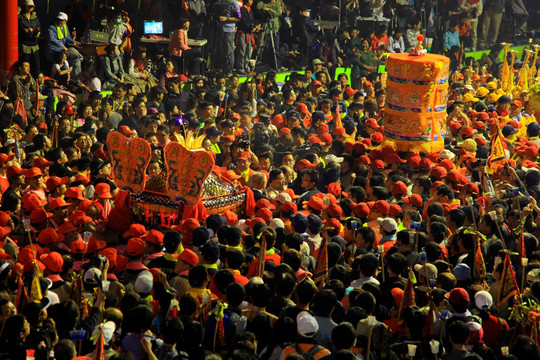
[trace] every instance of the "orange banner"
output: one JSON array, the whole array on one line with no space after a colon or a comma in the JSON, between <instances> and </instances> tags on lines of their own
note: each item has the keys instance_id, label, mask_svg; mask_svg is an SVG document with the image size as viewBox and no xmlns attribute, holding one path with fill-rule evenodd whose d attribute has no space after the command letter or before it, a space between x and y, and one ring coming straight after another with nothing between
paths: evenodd
<instances>
[{"instance_id":1,"label":"orange banner","mask_svg":"<svg viewBox=\"0 0 540 360\"><path fill-rule=\"evenodd\" d=\"M213 167L214 163L213 157L207 152L203 150L192 151L187 149L179 143L171 142L164 147L164 154L165 164L167 168L167 174L166 187L168 194L173 200L177 200L189 205L195 205L200 199L203 183L210 173Z\"/></svg>"},{"instance_id":2,"label":"orange banner","mask_svg":"<svg viewBox=\"0 0 540 360\"><path fill-rule=\"evenodd\" d=\"M107 144L111 159L112 172L115 183L120 189L126 188L135 193L140 193L144 190L146 181L146 170L151 159L151 148L148 142L140 138L129 139L118 132L110 132L107 137Z\"/></svg>"}]
</instances>

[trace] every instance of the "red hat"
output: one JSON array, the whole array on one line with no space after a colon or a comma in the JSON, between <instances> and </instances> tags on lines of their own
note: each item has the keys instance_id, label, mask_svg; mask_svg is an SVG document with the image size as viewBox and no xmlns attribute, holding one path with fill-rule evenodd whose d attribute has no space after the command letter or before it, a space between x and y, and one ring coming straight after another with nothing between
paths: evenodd
<instances>
[{"instance_id":1,"label":"red hat","mask_svg":"<svg viewBox=\"0 0 540 360\"><path fill-rule=\"evenodd\" d=\"M17 175L24 175L26 174L26 170L16 166L10 166L7 170L7 172L6 177L9 179Z\"/></svg>"},{"instance_id":2,"label":"red hat","mask_svg":"<svg viewBox=\"0 0 540 360\"><path fill-rule=\"evenodd\" d=\"M69 180L68 177L64 177L60 178L55 176L51 176L47 179L46 183L47 191L52 192L61 185L63 184L67 184L68 180Z\"/></svg>"},{"instance_id":3,"label":"red hat","mask_svg":"<svg viewBox=\"0 0 540 360\"><path fill-rule=\"evenodd\" d=\"M371 210L367 203L364 202L356 204L352 203L350 204L354 206L353 207L352 209L356 215L357 216L360 218L368 217L371 211Z\"/></svg>"},{"instance_id":4,"label":"red hat","mask_svg":"<svg viewBox=\"0 0 540 360\"><path fill-rule=\"evenodd\" d=\"M0 239L4 239L7 235L11 233L12 230L10 226L2 226L4 227L0 227Z\"/></svg>"},{"instance_id":5,"label":"red hat","mask_svg":"<svg viewBox=\"0 0 540 360\"><path fill-rule=\"evenodd\" d=\"M473 182L470 182L464 185L465 192L466 191L473 194L479 194L480 192L479 188L477 184Z\"/></svg>"},{"instance_id":6,"label":"red hat","mask_svg":"<svg viewBox=\"0 0 540 360\"><path fill-rule=\"evenodd\" d=\"M38 239L38 243L42 245L47 245L51 243L59 243L63 241L64 239L64 235L62 234L58 234L56 230L52 227L48 227L43 230L39 233Z\"/></svg>"},{"instance_id":7,"label":"red hat","mask_svg":"<svg viewBox=\"0 0 540 360\"><path fill-rule=\"evenodd\" d=\"M174 229L180 231L183 235L192 234L197 228L201 226L200 222L197 219L193 218L188 218L184 220Z\"/></svg>"},{"instance_id":8,"label":"red hat","mask_svg":"<svg viewBox=\"0 0 540 360\"><path fill-rule=\"evenodd\" d=\"M10 217L9 213L2 211L0 211L0 227L7 226L9 222L10 218Z\"/></svg>"},{"instance_id":9,"label":"red hat","mask_svg":"<svg viewBox=\"0 0 540 360\"><path fill-rule=\"evenodd\" d=\"M383 140L383 134L379 133L381 132L375 132L377 133L373 133L371 137L372 142L381 143Z\"/></svg>"},{"instance_id":10,"label":"red hat","mask_svg":"<svg viewBox=\"0 0 540 360\"><path fill-rule=\"evenodd\" d=\"M238 223L238 218L237 214L230 210L226 210L225 212L221 214L221 215L227 219L226 225L234 225Z\"/></svg>"},{"instance_id":11,"label":"red hat","mask_svg":"<svg viewBox=\"0 0 540 360\"><path fill-rule=\"evenodd\" d=\"M98 184L95 187L95 195L100 198L103 199L108 199L112 198L112 196L110 192L110 185L106 183L103 182Z\"/></svg>"},{"instance_id":12,"label":"red hat","mask_svg":"<svg viewBox=\"0 0 540 360\"><path fill-rule=\"evenodd\" d=\"M486 125L483 121L475 121L473 125L475 129L480 130L480 129L484 129Z\"/></svg>"},{"instance_id":13,"label":"red hat","mask_svg":"<svg viewBox=\"0 0 540 360\"><path fill-rule=\"evenodd\" d=\"M435 166L431 171L430 175L435 178L437 179L441 179L445 177L447 173L447 172L445 168L440 166Z\"/></svg>"},{"instance_id":14,"label":"red hat","mask_svg":"<svg viewBox=\"0 0 540 360\"><path fill-rule=\"evenodd\" d=\"M450 130L452 134L456 135L462 127L462 124L459 123L455 121L450 121L448 124Z\"/></svg>"},{"instance_id":15,"label":"red hat","mask_svg":"<svg viewBox=\"0 0 540 360\"><path fill-rule=\"evenodd\" d=\"M339 218L340 217L343 215L343 211L341 207L339 205L335 204L331 204L325 210L328 215L328 216L333 217Z\"/></svg>"},{"instance_id":16,"label":"red hat","mask_svg":"<svg viewBox=\"0 0 540 360\"><path fill-rule=\"evenodd\" d=\"M309 114L309 111L306 104L304 103L299 103L296 108L296 112L297 111L304 114Z\"/></svg>"},{"instance_id":17,"label":"red hat","mask_svg":"<svg viewBox=\"0 0 540 360\"><path fill-rule=\"evenodd\" d=\"M265 198L260 198L256 203L255 207L258 209L264 208L268 208L272 210L275 209L275 205L272 204L269 200Z\"/></svg>"},{"instance_id":18,"label":"red hat","mask_svg":"<svg viewBox=\"0 0 540 360\"><path fill-rule=\"evenodd\" d=\"M461 132L463 136L472 137L478 131L469 126L466 126L461 128Z\"/></svg>"},{"instance_id":19,"label":"red hat","mask_svg":"<svg viewBox=\"0 0 540 360\"><path fill-rule=\"evenodd\" d=\"M416 207L419 208L421 208L423 203L423 200L421 196L417 194L413 194L408 197L402 197L402 199L404 202L405 203L411 204Z\"/></svg>"},{"instance_id":20,"label":"red hat","mask_svg":"<svg viewBox=\"0 0 540 360\"><path fill-rule=\"evenodd\" d=\"M380 127L376 119L372 118L368 118L365 122L365 126L366 128L368 127L376 130L377 129Z\"/></svg>"},{"instance_id":21,"label":"red hat","mask_svg":"<svg viewBox=\"0 0 540 360\"><path fill-rule=\"evenodd\" d=\"M88 243L88 250L87 248L88 253L93 253L106 247L106 243L107 242L98 240L95 236L91 236Z\"/></svg>"},{"instance_id":22,"label":"red hat","mask_svg":"<svg viewBox=\"0 0 540 360\"><path fill-rule=\"evenodd\" d=\"M4 154L5 153L0 153L0 165L2 165L9 161L13 160L15 156L14 154L10 155Z\"/></svg>"},{"instance_id":23,"label":"red hat","mask_svg":"<svg viewBox=\"0 0 540 360\"><path fill-rule=\"evenodd\" d=\"M407 195L408 191L407 185L401 181L400 182L399 180L395 182L392 188L392 194L395 195Z\"/></svg>"},{"instance_id":24,"label":"red hat","mask_svg":"<svg viewBox=\"0 0 540 360\"><path fill-rule=\"evenodd\" d=\"M515 120L510 120L507 124L507 125L511 125L513 127L517 129L521 128L523 125Z\"/></svg>"},{"instance_id":25,"label":"red hat","mask_svg":"<svg viewBox=\"0 0 540 360\"><path fill-rule=\"evenodd\" d=\"M251 159L251 155L248 151L244 151L238 156L238 160L249 160Z\"/></svg>"},{"instance_id":26,"label":"red hat","mask_svg":"<svg viewBox=\"0 0 540 360\"><path fill-rule=\"evenodd\" d=\"M87 224L92 222L92 218L88 217L84 212L80 210L76 210L70 214L69 219L73 224L73 225L77 227L83 225L83 224Z\"/></svg>"},{"instance_id":27,"label":"red hat","mask_svg":"<svg viewBox=\"0 0 540 360\"><path fill-rule=\"evenodd\" d=\"M124 125L120 126L119 126L117 130L119 132L123 135L127 137L131 136L135 134L128 126Z\"/></svg>"},{"instance_id":28,"label":"red hat","mask_svg":"<svg viewBox=\"0 0 540 360\"><path fill-rule=\"evenodd\" d=\"M64 113L64 115L73 115L75 114L73 106L70 104L69 104L65 106L63 111Z\"/></svg>"},{"instance_id":29,"label":"red hat","mask_svg":"<svg viewBox=\"0 0 540 360\"><path fill-rule=\"evenodd\" d=\"M63 223L63 224L59 226L58 231L59 234L65 234L70 233L77 230L77 229L74 224L70 221L66 222Z\"/></svg>"},{"instance_id":30,"label":"red hat","mask_svg":"<svg viewBox=\"0 0 540 360\"><path fill-rule=\"evenodd\" d=\"M331 219L326 220L325 225L325 229L330 230L337 230L339 233L341 230L342 225L341 223L338 219L334 218L329 218Z\"/></svg>"},{"instance_id":31,"label":"red hat","mask_svg":"<svg viewBox=\"0 0 540 360\"><path fill-rule=\"evenodd\" d=\"M266 224L267 222L267 224L272 220L273 216L273 215L270 209L266 208L261 208L256 212L255 216L263 219Z\"/></svg>"},{"instance_id":32,"label":"red hat","mask_svg":"<svg viewBox=\"0 0 540 360\"><path fill-rule=\"evenodd\" d=\"M87 247L87 243L86 245L83 240L76 240L71 243L71 253L76 253L80 254L86 252Z\"/></svg>"},{"instance_id":33,"label":"red hat","mask_svg":"<svg viewBox=\"0 0 540 360\"><path fill-rule=\"evenodd\" d=\"M318 80L316 80L312 82L312 86L316 87L317 86L322 86L322 82Z\"/></svg>"},{"instance_id":34,"label":"red hat","mask_svg":"<svg viewBox=\"0 0 540 360\"><path fill-rule=\"evenodd\" d=\"M112 269L116 264L117 257L117 253L116 249L112 248L105 248L98 254L107 258L109 262L109 269Z\"/></svg>"},{"instance_id":35,"label":"red hat","mask_svg":"<svg viewBox=\"0 0 540 360\"><path fill-rule=\"evenodd\" d=\"M34 193L28 192L23 197L21 201L23 209L30 212L35 209L46 205L48 203L44 200L41 200L38 196L38 195Z\"/></svg>"},{"instance_id":36,"label":"red hat","mask_svg":"<svg viewBox=\"0 0 540 360\"><path fill-rule=\"evenodd\" d=\"M483 146L487 145L486 144L486 139L480 136L478 136L474 138L475 142L476 142L478 147Z\"/></svg>"},{"instance_id":37,"label":"red hat","mask_svg":"<svg viewBox=\"0 0 540 360\"><path fill-rule=\"evenodd\" d=\"M443 160L439 162L439 166L440 166L446 169L446 171L452 171L450 170L454 169L454 165L450 160L446 159Z\"/></svg>"},{"instance_id":38,"label":"red hat","mask_svg":"<svg viewBox=\"0 0 540 360\"><path fill-rule=\"evenodd\" d=\"M185 248L183 252L178 255L178 260L182 260L183 261L192 267L196 266L199 262L199 259L196 253L189 249Z\"/></svg>"},{"instance_id":39,"label":"red hat","mask_svg":"<svg viewBox=\"0 0 540 360\"><path fill-rule=\"evenodd\" d=\"M360 142L355 142L352 147L352 151L354 151L358 153L365 153L365 152L368 148L367 144Z\"/></svg>"},{"instance_id":40,"label":"red hat","mask_svg":"<svg viewBox=\"0 0 540 360\"><path fill-rule=\"evenodd\" d=\"M384 215L388 215L388 214L390 210L390 206L387 201L383 200L380 200L374 203L373 209L377 210L379 212Z\"/></svg>"},{"instance_id":41,"label":"red hat","mask_svg":"<svg viewBox=\"0 0 540 360\"><path fill-rule=\"evenodd\" d=\"M450 181L455 183L459 183L462 182L463 176L460 172L456 170L452 170L447 173L445 178Z\"/></svg>"},{"instance_id":42,"label":"red hat","mask_svg":"<svg viewBox=\"0 0 540 360\"><path fill-rule=\"evenodd\" d=\"M328 133L323 133L325 134L320 134L319 137L320 138L322 143L325 144L329 144L333 141L332 136Z\"/></svg>"},{"instance_id":43,"label":"red hat","mask_svg":"<svg viewBox=\"0 0 540 360\"><path fill-rule=\"evenodd\" d=\"M297 205L293 202L288 202L284 204L283 204L281 208L283 212L295 213L299 212L298 211Z\"/></svg>"},{"instance_id":44,"label":"red hat","mask_svg":"<svg viewBox=\"0 0 540 360\"><path fill-rule=\"evenodd\" d=\"M447 298L451 304L460 304L466 301L466 302L470 301L469 295L467 291L463 288L459 287L455 287L457 288L453 288L450 292L445 294L445 298Z\"/></svg>"},{"instance_id":45,"label":"red hat","mask_svg":"<svg viewBox=\"0 0 540 360\"><path fill-rule=\"evenodd\" d=\"M153 244L159 246L163 246L163 240L164 234L161 232L157 230L151 229L153 230L149 230L146 234L141 237L141 239L145 241Z\"/></svg>"},{"instance_id":46,"label":"red hat","mask_svg":"<svg viewBox=\"0 0 540 360\"><path fill-rule=\"evenodd\" d=\"M39 157L34 160L33 165L35 167L44 168L42 167L47 167L53 164L53 162L49 161L46 159L42 157Z\"/></svg>"},{"instance_id":47,"label":"red hat","mask_svg":"<svg viewBox=\"0 0 540 360\"><path fill-rule=\"evenodd\" d=\"M515 100L513 101L512 101L511 105L514 105L518 107L522 107L523 105L521 101L519 100Z\"/></svg>"},{"instance_id":48,"label":"red hat","mask_svg":"<svg viewBox=\"0 0 540 360\"><path fill-rule=\"evenodd\" d=\"M41 273L45 270L45 266L41 261L37 260L31 260L33 261L26 262L23 267L23 273L25 274L30 273L35 271L36 267L37 265L37 267Z\"/></svg>"},{"instance_id":49,"label":"red hat","mask_svg":"<svg viewBox=\"0 0 540 360\"><path fill-rule=\"evenodd\" d=\"M145 242L140 238L130 238L127 244L126 251L127 254L133 256L139 256L143 254L145 250L146 246Z\"/></svg>"},{"instance_id":50,"label":"red hat","mask_svg":"<svg viewBox=\"0 0 540 360\"><path fill-rule=\"evenodd\" d=\"M51 272L55 273L59 273L62 271L63 263L64 265L64 260L61 254L57 252L53 251L48 254L44 254L39 257L41 261Z\"/></svg>"},{"instance_id":51,"label":"red hat","mask_svg":"<svg viewBox=\"0 0 540 360\"><path fill-rule=\"evenodd\" d=\"M529 160L524 160L521 165L523 168L527 168L528 169L533 168L540 169L540 166L537 164Z\"/></svg>"},{"instance_id":52,"label":"red hat","mask_svg":"<svg viewBox=\"0 0 540 360\"><path fill-rule=\"evenodd\" d=\"M137 224L131 224L129 230L124 233L123 236L126 237L142 237L145 233L146 235L146 229L144 225L136 223Z\"/></svg>"},{"instance_id":53,"label":"red hat","mask_svg":"<svg viewBox=\"0 0 540 360\"><path fill-rule=\"evenodd\" d=\"M284 136L282 135L290 134L291 132L291 130L287 127L282 127L279 131L279 136Z\"/></svg>"},{"instance_id":54,"label":"red hat","mask_svg":"<svg viewBox=\"0 0 540 360\"><path fill-rule=\"evenodd\" d=\"M297 171L299 171L303 169L312 169L318 166L316 164L312 164L309 160L305 159L303 159L298 162L296 167Z\"/></svg>"},{"instance_id":55,"label":"red hat","mask_svg":"<svg viewBox=\"0 0 540 360\"><path fill-rule=\"evenodd\" d=\"M83 199L78 206L78 210L80 210L86 213L91 206L96 205L102 205L94 201L89 200L87 199Z\"/></svg>"},{"instance_id":56,"label":"red hat","mask_svg":"<svg viewBox=\"0 0 540 360\"><path fill-rule=\"evenodd\" d=\"M402 212L402 207L396 204L391 204L393 205L390 205L389 215L396 217L400 215Z\"/></svg>"},{"instance_id":57,"label":"red hat","mask_svg":"<svg viewBox=\"0 0 540 360\"><path fill-rule=\"evenodd\" d=\"M384 169L385 167L385 165L383 161L379 159L377 159L370 163L371 168L376 169Z\"/></svg>"},{"instance_id":58,"label":"red hat","mask_svg":"<svg viewBox=\"0 0 540 360\"><path fill-rule=\"evenodd\" d=\"M80 181L84 186L88 185L88 184L90 181L87 176L85 176L81 174L78 174L74 176L74 181Z\"/></svg>"},{"instance_id":59,"label":"red hat","mask_svg":"<svg viewBox=\"0 0 540 360\"><path fill-rule=\"evenodd\" d=\"M346 135L346 131L344 127L341 127L337 126L339 127L335 127L332 133L332 135L337 136L342 136Z\"/></svg>"},{"instance_id":60,"label":"red hat","mask_svg":"<svg viewBox=\"0 0 540 360\"><path fill-rule=\"evenodd\" d=\"M410 156L408 160L408 164L414 169L418 169L420 165L422 159L419 154L415 154L411 156Z\"/></svg>"},{"instance_id":61,"label":"red hat","mask_svg":"<svg viewBox=\"0 0 540 360\"><path fill-rule=\"evenodd\" d=\"M322 211L326 208L324 201L321 197L313 196L307 201L303 202L303 206L306 210L309 207L315 210Z\"/></svg>"},{"instance_id":62,"label":"red hat","mask_svg":"<svg viewBox=\"0 0 540 360\"><path fill-rule=\"evenodd\" d=\"M70 198L81 200L83 200L85 199L82 194L82 190L78 187L71 187L67 189L65 195L64 193L64 197L69 199Z\"/></svg>"},{"instance_id":63,"label":"red hat","mask_svg":"<svg viewBox=\"0 0 540 360\"><path fill-rule=\"evenodd\" d=\"M44 208L36 208L31 212L30 217L31 222L35 224L45 221L53 215L52 213L48 213Z\"/></svg>"},{"instance_id":64,"label":"red hat","mask_svg":"<svg viewBox=\"0 0 540 360\"><path fill-rule=\"evenodd\" d=\"M39 176L43 176L43 174L40 168L38 167L33 167L29 169L28 169L25 174L26 178L31 178Z\"/></svg>"},{"instance_id":65,"label":"red hat","mask_svg":"<svg viewBox=\"0 0 540 360\"><path fill-rule=\"evenodd\" d=\"M239 175L234 172L234 170L229 170L221 174L221 177L231 182L235 180L242 178L243 177Z\"/></svg>"},{"instance_id":66,"label":"red hat","mask_svg":"<svg viewBox=\"0 0 540 360\"><path fill-rule=\"evenodd\" d=\"M327 192L337 197L341 195L342 189L341 185L337 182L333 182L327 185Z\"/></svg>"}]
</instances>

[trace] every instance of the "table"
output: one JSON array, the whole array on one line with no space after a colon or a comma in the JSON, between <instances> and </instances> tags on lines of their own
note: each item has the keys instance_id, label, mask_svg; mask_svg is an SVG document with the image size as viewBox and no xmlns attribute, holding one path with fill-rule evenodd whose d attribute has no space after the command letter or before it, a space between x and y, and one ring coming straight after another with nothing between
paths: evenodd
<instances>
[{"instance_id":1,"label":"table","mask_svg":"<svg viewBox=\"0 0 540 360\"><path fill-rule=\"evenodd\" d=\"M315 22L314 20L314 24L318 25L320 28L328 30L332 30L338 26L339 22L337 21L320 20L316 20Z\"/></svg>"},{"instance_id":2,"label":"table","mask_svg":"<svg viewBox=\"0 0 540 360\"><path fill-rule=\"evenodd\" d=\"M141 43L153 44L168 45L171 39L167 38L145 38L143 37L139 39ZM192 39L188 38L188 46L197 47L202 47L208 43L207 39Z\"/></svg>"},{"instance_id":3,"label":"table","mask_svg":"<svg viewBox=\"0 0 540 360\"><path fill-rule=\"evenodd\" d=\"M79 52L84 55L91 56L99 56L106 55L107 53L106 49L109 44L110 43L81 43L80 46L76 47Z\"/></svg>"}]
</instances>

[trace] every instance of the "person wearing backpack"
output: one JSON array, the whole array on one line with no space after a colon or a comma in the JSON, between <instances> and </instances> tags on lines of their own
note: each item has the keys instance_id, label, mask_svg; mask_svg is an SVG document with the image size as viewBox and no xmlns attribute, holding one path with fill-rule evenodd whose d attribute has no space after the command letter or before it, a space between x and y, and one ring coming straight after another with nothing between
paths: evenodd
<instances>
[{"instance_id":1,"label":"person wearing backpack","mask_svg":"<svg viewBox=\"0 0 540 360\"><path fill-rule=\"evenodd\" d=\"M330 350L320 345L318 345L314 339L315 335L319 332L319 327L316 319L307 311L303 311L298 314L296 319L297 325L297 332L298 338L295 343L286 347L283 351L280 360L287 359L288 356L295 353L302 355L307 360L330 359L331 354Z\"/></svg>"}]
</instances>

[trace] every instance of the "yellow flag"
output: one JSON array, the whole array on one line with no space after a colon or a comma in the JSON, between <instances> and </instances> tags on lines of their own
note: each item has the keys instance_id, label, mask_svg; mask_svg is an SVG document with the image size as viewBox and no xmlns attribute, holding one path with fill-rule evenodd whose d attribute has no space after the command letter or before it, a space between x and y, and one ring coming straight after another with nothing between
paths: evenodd
<instances>
[{"instance_id":1,"label":"yellow flag","mask_svg":"<svg viewBox=\"0 0 540 360\"><path fill-rule=\"evenodd\" d=\"M501 137L500 131L496 131L498 132L493 136L491 143L491 153L488 159L487 166L487 172L491 174L496 171L498 166L506 163L506 154L504 150L503 141Z\"/></svg>"},{"instance_id":2,"label":"yellow flag","mask_svg":"<svg viewBox=\"0 0 540 360\"><path fill-rule=\"evenodd\" d=\"M29 298L29 302L31 301L40 302L43 298L40 285L39 278L39 276L36 271L33 276L31 285Z\"/></svg>"}]
</instances>

